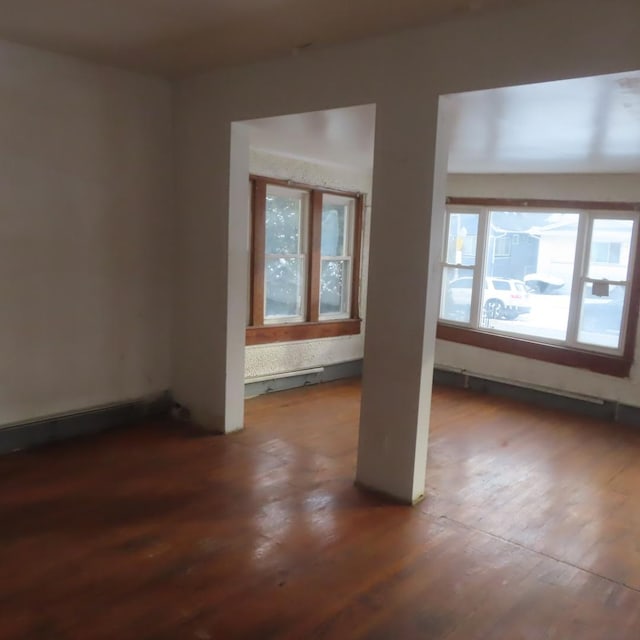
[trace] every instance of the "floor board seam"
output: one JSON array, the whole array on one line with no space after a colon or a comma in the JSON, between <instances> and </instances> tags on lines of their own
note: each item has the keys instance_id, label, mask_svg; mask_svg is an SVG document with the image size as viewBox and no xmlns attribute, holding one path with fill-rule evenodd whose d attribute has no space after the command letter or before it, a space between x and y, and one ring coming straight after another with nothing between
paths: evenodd
<instances>
[{"instance_id":1,"label":"floor board seam","mask_svg":"<svg viewBox=\"0 0 640 640\"><path fill-rule=\"evenodd\" d=\"M456 524L467 529L481 533L493 538L543 557L550 559L609 582L616 585L640 594L640 589L632 586L628 584L598 573L589 569L554 556L545 552L536 550L516 541L508 539L496 534L460 521L445 515L441 515L440 518Z\"/></svg>"}]
</instances>

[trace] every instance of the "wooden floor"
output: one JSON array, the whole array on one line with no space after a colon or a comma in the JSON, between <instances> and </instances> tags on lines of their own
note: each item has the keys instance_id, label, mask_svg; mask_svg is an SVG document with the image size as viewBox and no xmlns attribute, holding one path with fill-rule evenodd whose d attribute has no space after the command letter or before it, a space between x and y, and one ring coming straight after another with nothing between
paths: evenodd
<instances>
[{"instance_id":1,"label":"wooden floor","mask_svg":"<svg viewBox=\"0 0 640 640\"><path fill-rule=\"evenodd\" d=\"M414 509L392 505L353 487L359 401L359 384L350 380L264 396L247 402L247 430L227 437L199 437L182 425L150 424L0 458L0 639L258 639L365 638L376 639L615 640L640 638L640 431L458 390L435 389L429 454L427 499Z\"/></svg>"}]
</instances>

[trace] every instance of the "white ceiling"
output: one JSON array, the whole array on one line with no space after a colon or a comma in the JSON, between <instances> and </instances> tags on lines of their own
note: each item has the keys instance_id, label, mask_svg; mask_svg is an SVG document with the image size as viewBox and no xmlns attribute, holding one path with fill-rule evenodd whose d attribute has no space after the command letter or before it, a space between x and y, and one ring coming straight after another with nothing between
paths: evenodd
<instances>
[{"instance_id":1,"label":"white ceiling","mask_svg":"<svg viewBox=\"0 0 640 640\"><path fill-rule=\"evenodd\" d=\"M450 150L449 168L451 172L522 173L542 172L561 173L615 173L640 172L640 72L635 72L458 94L453 98L454 130Z\"/></svg>"},{"instance_id":2,"label":"white ceiling","mask_svg":"<svg viewBox=\"0 0 640 640\"><path fill-rule=\"evenodd\" d=\"M450 173L640 173L640 71L628 73L457 94L450 97L453 121L448 168ZM287 155L366 169L372 167L375 118L375 106L356 107L258 120L247 122L252 147Z\"/></svg>"},{"instance_id":3,"label":"white ceiling","mask_svg":"<svg viewBox=\"0 0 640 640\"><path fill-rule=\"evenodd\" d=\"M371 105L361 106L247 121L251 147L258 149L308 160L349 167L370 170L373 165L375 114L375 106Z\"/></svg>"},{"instance_id":4,"label":"white ceiling","mask_svg":"<svg viewBox=\"0 0 640 640\"><path fill-rule=\"evenodd\" d=\"M503 6L531 3L535 0L0 0L0 37L119 66L175 76L226 65L291 54L300 47L316 47L441 20L472 11L487 11ZM451 98L455 119L448 166L450 172L640 172L640 72L461 94ZM374 121L374 109L361 107L255 122L251 126L254 146L350 166L371 167Z\"/></svg>"},{"instance_id":5,"label":"white ceiling","mask_svg":"<svg viewBox=\"0 0 640 640\"><path fill-rule=\"evenodd\" d=\"M174 76L212 68L290 54L296 48L307 46L323 46L424 24L468 12L509 5L532 3L536 0L0 0L0 38L124 67Z\"/></svg>"}]
</instances>

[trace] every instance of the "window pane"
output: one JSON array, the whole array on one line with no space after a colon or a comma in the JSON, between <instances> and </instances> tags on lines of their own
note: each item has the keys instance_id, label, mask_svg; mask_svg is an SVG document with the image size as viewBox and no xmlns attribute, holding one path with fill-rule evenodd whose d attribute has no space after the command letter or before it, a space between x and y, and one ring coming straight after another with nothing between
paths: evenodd
<instances>
[{"instance_id":1,"label":"window pane","mask_svg":"<svg viewBox=\"0 0 640 640\"><path fill-rule=\"evenodd\" d=\"M588 274L589 278L604 279L615 281L626 281L627 277L633 226L633 220L615 219L596 219L593 223Z\"/></svg>"},{"instance_id":2,"label":"window pane","mask_svg":"<svg viewBox=\"0 0 640 640\"><path fill-rule=\"evenodd\" d=\"M445 267L443 271L443 282L440 313L440 319L465 323L469 323L470 319L472 289L473 277L473 270L467 268Z\"/></svg>"},{"instance_id":3,"label":"window pane","mask_svg":"<svg viewBox=\"0 0 640 640\"><path fill-rule=\"evenodd\" d=\"M480 326L498 331L552 340L566 340L578 229L579 213L568 213L513 211L494 211L490 214L486 249L485 272L486 276L483 289Z\"/></svg>"},{"instance_id":4,"label":"window pane","mask_svg":"<svg viewBox=\"0 0 640 640\"><path fill-rule=\"evenodd\" d=\"M345 221L346 215L345 208L333 207L329 209L323 208L322 217L321 246L322 256L339 256L344 255L345 249Z\"/></svg>"},{"instance_id":5,"label":"window pane","mask_svg":"<svg viewBox=\"0 0 640 640\"><path fill-rule=\"evenodd\" d=\"M539 327L529 327L526 319L531 311L532 299L523 282L518 280L492 277L485 277L481 305L481 314L480 327L539 336ZM568 306L564 313L568 317ZM557 337L548 335L544 337Z\"/></svg>"},{"instance_id":6,"label":"window pane","mask_svg":"<svg viewBox=\"0 0 640 640\"><path fill-rule=\"evenodd\" d=\"M320 315L333 314L347 315L349 302L349 274L350 260L322 260L321 277L320 304Z\"/></svg>"},{"instance_id":7,"label":"window pane","mask_svg":"<svg viewBox=\"0 0 640 640\"><path fill-rule=\"evenodd\" d=\"M511 255L511 249L512 237L511 233L506 235L500 236L495 239L495 245L494 252L496 257L509 258Z\"/></svg>"},{"instance_id":8,"label":"window pane","mask_svg":"<svg viewBox=\"0 0 640 640\"><path fill-rule=\"evenodd\" d=\"M304 260L300 258L266 258L265 263L265 319L285 319L298 320L302 319L302 304L304 291L303 282L303 274Z\"/></svg>"},{"instance_id":9,"label":"window pane","mask_svg":"<svg viewBox=\"0 0 640 640\"><path fill-rule=\"evenodd\" d=\"M328 194L323 194L323 200L321 238L321 255L328 257L346 256L350 255L350 226L352 222L355 202L353 198Z\"/></svg>"},{"instance_id":10,"label":"window pane","mask_svg":"<svg viewBox=\"0 0 640 640\"><path fill-rule=\"evenodd\" d=\"M265 246L266 255L291 254L302 254L302 226L307 194L305 192L281 187L268 186L266 199Z\"/></svg>"},{"instance_id":11,"label":"window pane","mask_svg":"<svg viewBox=\"0 0 640 640\"><path fill-rule=\"evenodd\" d=\"M619 347L626 287L613 285L605 287L603 292L609 295L594 295L594 290L591 283L585 283L582 305L578 340L583 343L616 349Z\"/></svg>"},{"instance_id":12,"label":"window pane","mask_svg":"<svg viewBox=\"0 0 640 640\"><path fill-rule=\"evenodd\" d=\"M475 265L478 225L479 215L468 213L451 213L449 217L449 223L446 252L446 262L450 264Z\"/></svg>"}]
</instances>

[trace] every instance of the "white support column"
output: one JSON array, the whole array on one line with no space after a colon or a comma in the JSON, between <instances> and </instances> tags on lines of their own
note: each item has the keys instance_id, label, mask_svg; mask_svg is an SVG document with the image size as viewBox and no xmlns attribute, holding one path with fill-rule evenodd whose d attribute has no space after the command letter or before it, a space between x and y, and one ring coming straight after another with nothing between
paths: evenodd
<instances>
[{"instance_id":1,"label":"white support column","mask_svg":"<svg viewBox=\"0 0 640 640\"><path fill-rule=\"evenodd\" d=\"M436 143L436 132L438 128L438 101L415 98L400 99L394 94L393 99L377 105L371 236L369 262L367 313L361 419L356 482L361 486L381 492L402 502L413 504L424 496L429 421L439 289L439 259L444 213L448 132L443 123Z\"/></svg>"},{"instance_id":2,"label":"white support column","mask_svg":"<svg viewBox=\"0 0 640 640\"><path fill-rule=\"evenodd\" d=\"M228 432L241 429L244 425L244 398L246 325L247 317L249 270L249 201L250 197L249 180L249 136L245 125L241 123L232 123L230 145L229 216L227 269L227 326L224 431Z\"/></svg>"}]
</instances>

